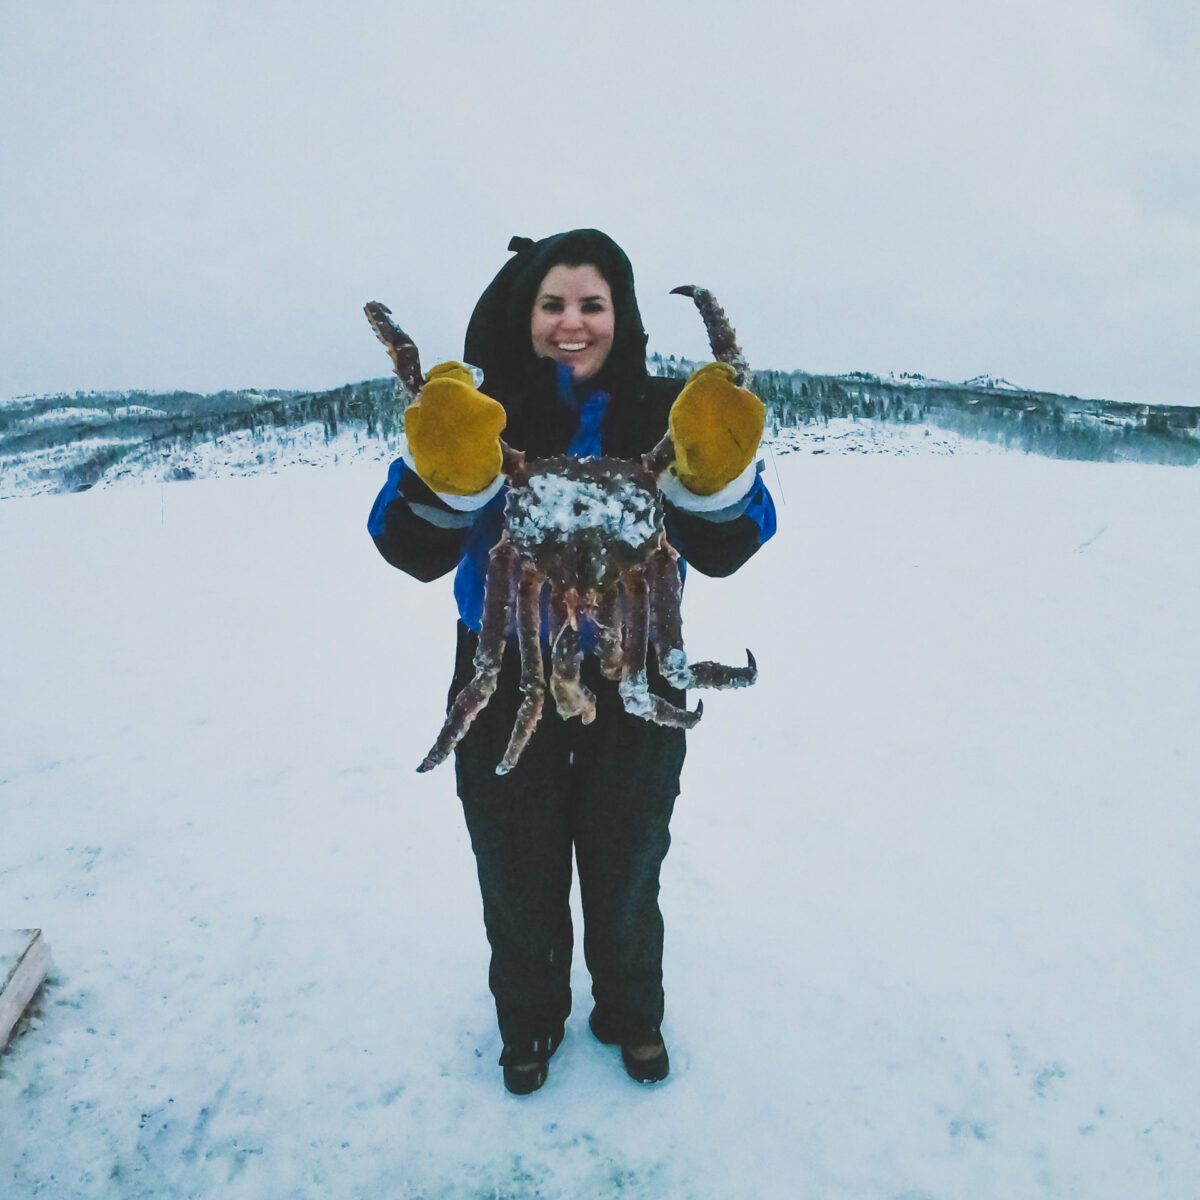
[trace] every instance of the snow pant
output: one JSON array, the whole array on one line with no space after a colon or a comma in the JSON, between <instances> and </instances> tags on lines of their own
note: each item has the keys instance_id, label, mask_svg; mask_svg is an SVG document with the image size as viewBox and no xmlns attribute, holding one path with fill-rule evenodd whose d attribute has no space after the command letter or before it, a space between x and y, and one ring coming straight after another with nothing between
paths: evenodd
<instances>
[{"instance_id":1,"label":"snow pant","mask_svg":"<svg viewBox=\"0 0 1200 1200\"><path fill-rule=\"evenodd\" d=\"M685 731L656 725L625 712L614 683L601 677L594 657L584 659L583 680L596 696L597 714L591 725L560 718L548 691L541 720L515 768L503 777L494 773L509 740L520 699L520 666L515 645L509 645L495 694L456 748L457 781L478 870L491 957L489 979L504 1043L560 1035L571 1008L570 979L573 939L569 901L573 848L578 869L584 926L584 948L598 1020L624 1041L659 1027L665 1007L662 980L663 923L658 904L660 867L669 846L669 825L685 751ZM471 678L475 638L460 626L459 656L451 697ZM652 688L680 706L685 696L651 671Z\"/></svg>"}]
</instances>

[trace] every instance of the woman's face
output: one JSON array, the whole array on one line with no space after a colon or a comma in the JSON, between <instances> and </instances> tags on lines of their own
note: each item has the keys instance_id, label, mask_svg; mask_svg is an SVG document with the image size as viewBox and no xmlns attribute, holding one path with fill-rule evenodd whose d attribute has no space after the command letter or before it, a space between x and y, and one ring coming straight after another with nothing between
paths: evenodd
<instances>
[{"instance_id":1,"label":"woman's face","mask_svg":"<svg viewBox=\"0 0 1200 1200\"><path fill-rule=\"evenodd\" d=\"M567 266L559 264L550 270L540 284L531 315L531 338L534 351L539 358L549 358L569 366L576 381L586 380L599 372L610 354L614 338L615 318L610 286L594 265Z\"/></svg>"}]
</instances>

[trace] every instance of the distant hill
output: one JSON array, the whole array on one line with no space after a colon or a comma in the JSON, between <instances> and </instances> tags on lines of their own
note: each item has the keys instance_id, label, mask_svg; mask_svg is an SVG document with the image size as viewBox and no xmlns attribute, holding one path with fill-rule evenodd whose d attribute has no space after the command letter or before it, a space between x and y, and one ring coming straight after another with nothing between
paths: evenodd
<instances>
[{"instance_id":1,"label":"distant hill","mask_svg":"<svg viewBox=\"0 0 1200 1200\"><path fill-rule=\"evenodd\" d=\"M836 376L770 370L755 372L755 390L766 405L773 428L782 429L838 418L921 424L1040 455L1094 461L1130 461L1192 466L1200 462L1200 407L1130 404L1029 390L1003 379L984 374L959 384L908 373L885 377L859 372ZM649 361L654 373L685 377L698 363L655 355Z\"/></svg>"},{"instance_id":2,"label":"distant hill","mask_svg":"<svg viewBox=\"0 0 1200 1200\"><path fill-rule=\"evenodd\" d=\"M19 398L0 404L0 498L48 492L71 492L138 475L165 480L189 479L208 474L254 474L297 462L325 463L363 456L386 459L401 425L394 378L363 381L323 392L268 390L224 391L210 395L182 392L86 392ZM755 389L768 408L768 435L838 418L928 426L1041 455L1099 461L1132 461L1191 466L1200 461L1200 408L1136 405L1036 392L987 375L955 384L914 374L880 377L860 372L837 376L763 370L755 375ZM698 363L656 354L647 359L651 374L685 378Z\"/></svg>"},{"instance_id":3,"label":"distant hill","mask_svg":"<svg viewBox=\"0 0 1200 1200\"><path fill-rule=\"evenodd\" d=\"M226 469L217 473L256 473L311 454L319 447L347 441L381 449L400 427L394 378L367 381L317 393L270 390L223 391L209 396L186 392L88 392L21 398L0 405L0 497L43 492L83 491L106 479L141 473L168 480L193 478L214 460L225 460Z\"/></svg>"}]
</instances>

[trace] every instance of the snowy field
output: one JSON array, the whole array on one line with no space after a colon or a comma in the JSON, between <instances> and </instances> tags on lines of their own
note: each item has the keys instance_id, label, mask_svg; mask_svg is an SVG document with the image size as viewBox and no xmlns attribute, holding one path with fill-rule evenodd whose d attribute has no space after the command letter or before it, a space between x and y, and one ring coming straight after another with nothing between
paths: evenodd
<instances>
[{"instance_id":1,"label":"snowy field","mask_svg":"<svg viewBox=\"0 0 1200 1200\"><path fill-rule=\"evenodd\" d=\"M37 1019L0 1060L0 1193L4 1198L212 1197L224 1200L634 1197L859 1200L1193 1200L1200 1191L1200 619L1200 471L1048 461L1011 454L781 455L780 536L732 580L689 579L684 628L692 654L735 662L748 644L761 664L756 688L711 696L693 735L663 881L670 1080L640 1089L587 1033L587 975L576 968L576 1009L544 1090L521 1100L503 1092L475 873L449 767L414 773L439 727L454 641L449 581L420 586L386 566L364 533L367 510L385 472L378 463L10 500L0 505L4 687L0 695L0 925L44 928L57 963Z\"/></svg>"}]
</instances>

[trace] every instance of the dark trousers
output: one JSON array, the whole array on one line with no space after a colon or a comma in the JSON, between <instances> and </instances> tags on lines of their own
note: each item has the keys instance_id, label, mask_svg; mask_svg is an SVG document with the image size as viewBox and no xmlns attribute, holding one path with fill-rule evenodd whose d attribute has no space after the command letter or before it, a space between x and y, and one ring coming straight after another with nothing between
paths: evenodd
<instances>
[{"instance_id":1,"label":"dark trousers","mask_svg":"<svg viewBox=\"0 0 1200 1200\"><path fill-rule=\"evenodd\" d=\"M519 662L510 646L495 694L456 749L457 781L477 866L491 956L489 979L504 1042L559 1035L571 1008L570 982L573 936L569 904L572 848L578 869L584 922L584 948L598 1019L624 1039L657 1028L663 1017L662 957L663 923L658 904L659 870L670 843L668 826L678 788L685 747L684 731L657 726L625 712L614 684L600 676L594 659L584 660L584 680L598 698L594 723L560 719L549 694L539 725L515 768L506 777L494 774L508 741L519 702ZM452 695L470 679L474 638L460 639L459 663ZM683 695L657 678L655 689L678 704Z\"/></svg>"}]
</instances>

